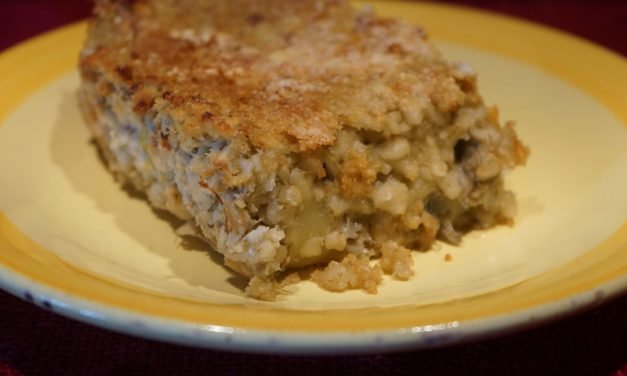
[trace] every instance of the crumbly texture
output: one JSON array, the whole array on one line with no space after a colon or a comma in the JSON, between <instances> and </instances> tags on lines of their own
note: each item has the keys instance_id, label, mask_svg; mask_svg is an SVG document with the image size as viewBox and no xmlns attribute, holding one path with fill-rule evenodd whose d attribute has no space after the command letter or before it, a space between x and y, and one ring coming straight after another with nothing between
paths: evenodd
<instances>
[{"instance_id":1,"label":"crumbly texture","mask_svg":"<svg viewBox=\"0 0 627 376\"><path fill-rule=\"evenodd\" d=\"M427 250L437 238L458 244L464 231L511 223L515 212L514 195L503 188L503 173L525 162L529 150L517 139L512 122L500 125L496 108L487 108L478 93L475 72L465 64L447 62L431 44L422 28L354 9L341 0L266 1L168 0L98 0L80 61L82 81L79 96L84 117L116 178L144 192L153 206L168 210L186 221L225 258L225 264L250 279L247 295L272 300L281 284L277 280L287 270L314 264L323 266L312 278L330 291L359 288L374 292L383 272L403 280L411 277L411 250Z\"/></svg>"}]
</instances>

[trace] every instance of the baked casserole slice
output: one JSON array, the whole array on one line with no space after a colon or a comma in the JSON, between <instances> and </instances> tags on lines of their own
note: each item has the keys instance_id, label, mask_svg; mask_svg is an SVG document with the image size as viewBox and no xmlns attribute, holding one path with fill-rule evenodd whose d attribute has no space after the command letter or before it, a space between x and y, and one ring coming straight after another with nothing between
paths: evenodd
<instances>
[{"instance_id":1,"label":"baked casserole slice","mask_svg":"<svg viewBox=\"0 0 627 376\"><path fill-rule=\"evenodd\" d=\"M358 287L374 293L383 272L405 280L412 275L411 250L427 250L437 238L456 244L466 231L511 223L516 211L514 194L504 189L503 173L525 162L529 151L517 137L512 123L499 124L497 108L486 106L477 91L476 75L468 65L445 61L421 28L397 20L380 18L367 10L357 11L342 0L199 1L149 0L98 0L80 61L81 83L79 94L82 113L116 179L145 193L152 206L171 212L192 225L196 233L223 255L226 265L250 279L246 294L261 299L274 299L287 271L310 265L319 265L311 277L324 288L337 291Z\"/></svg>"}]
</instances>

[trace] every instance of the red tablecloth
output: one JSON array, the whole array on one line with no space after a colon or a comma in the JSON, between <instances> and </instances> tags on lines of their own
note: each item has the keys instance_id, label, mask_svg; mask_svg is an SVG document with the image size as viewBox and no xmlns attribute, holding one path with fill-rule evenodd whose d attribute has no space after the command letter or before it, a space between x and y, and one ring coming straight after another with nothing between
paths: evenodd
<instances>
[{"instance_id":1,"label":"red tablecloth","mask_svg":"<svg viewBox=\"0 0 627 376\"><path fill-rule=\"evenodd\" d=\"M334 374L360 375L365 374L415 374L442 375L465 374L532 375L602 375L627 376L627 295L592 311L524 332L477 343L436 350L365 356L341 356L332 358L252 355L193 349L134 338L85 325L60 317L0 292L0 375L75 375L192 374ZM462 0L450 2L478 7L537 21L577 34L627 56L627 0L588 1L580 0L527 1L505 0ZM45 1L41 0L0 0L0 50L38 33L87 16L90 5L88 0Z\"/></svg>"}]
</instances>

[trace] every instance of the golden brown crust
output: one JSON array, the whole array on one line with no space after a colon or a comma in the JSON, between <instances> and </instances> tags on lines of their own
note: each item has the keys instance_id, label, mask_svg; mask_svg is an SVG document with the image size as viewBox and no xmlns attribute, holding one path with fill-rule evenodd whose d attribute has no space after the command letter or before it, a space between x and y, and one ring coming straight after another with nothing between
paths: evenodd
<instances>
[{"instance_id":1,"label":"golden brown crust","mask_svg":"<svg viewBox=\"0 0 627 376\"><path fill-rule=\"evenodd\" d=\"M83 54L81 65L84 76L93 72L104 73L110 81L127 88L135 104L134 110L140 115L150 110L163 111L182 123L188 136L219 135L246 140L251 147L293 151L313 150L334 143L338 130L347 123L359 127L361 123L381 124L386 105L393 106L412 88L421 87L440 106L455 105L456 98L451 98L450 88L439 88L445 81L437 78L450 75L448 67L426 41L421 29L396 21L378 19L365 12L357 13L342 1L297 1L275 0L268 2L241 0L233 2L148 0L130 1L99 0L91 26L89 43ZM362 110L372 105L373 97L364 94L375 92L377 107L366 113Z\"/></svg>"}]
</instances>

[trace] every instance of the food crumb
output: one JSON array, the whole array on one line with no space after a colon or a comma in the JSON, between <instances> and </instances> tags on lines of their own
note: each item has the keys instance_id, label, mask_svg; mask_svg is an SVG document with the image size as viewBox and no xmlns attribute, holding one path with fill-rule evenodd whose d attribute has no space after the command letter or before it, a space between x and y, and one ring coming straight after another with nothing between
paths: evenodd
<instances>
[{"instance_id":1,"label":"food crumb","mask_svg":"<svg viewBox=\"0 0 627 376\"><path fill-rule=\"evenodd\" d=\"M449 262L453 260L453 256L449 253L448 253L444 256L444 260L447 262Z\"/></svg>"}]
</instances>

